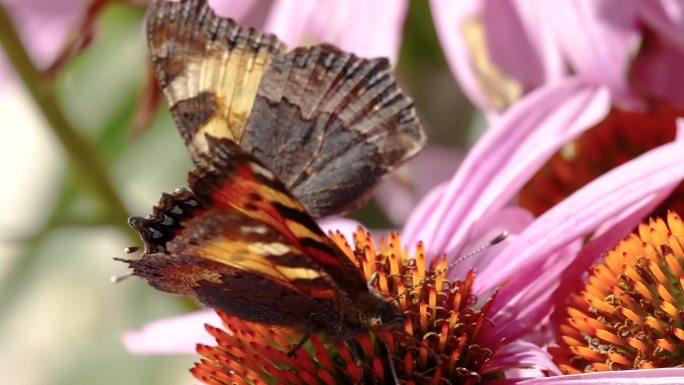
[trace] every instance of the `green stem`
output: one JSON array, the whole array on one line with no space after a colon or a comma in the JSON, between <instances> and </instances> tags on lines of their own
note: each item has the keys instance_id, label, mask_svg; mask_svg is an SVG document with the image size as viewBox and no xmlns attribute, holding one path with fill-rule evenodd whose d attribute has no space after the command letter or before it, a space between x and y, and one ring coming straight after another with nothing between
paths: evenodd
<instances>
[{"instance_id":1,"label":"green stem","mask_svg":"<svg viewBox=\"0 0 684 385\"><path fill-rule=\"evenodd\" d=\"M93 147L68 120L63 113L56 98L54 84L37 69L29 57L17 34L16 30L4 7L0 4L0 43L7 57L64 148L74 170L96 196L102 204L112 225L118 227L133 240L138 240L124 220L128 216L126 207L114 188L106 170L105 164Z\"/></svg>"}]
</instances>

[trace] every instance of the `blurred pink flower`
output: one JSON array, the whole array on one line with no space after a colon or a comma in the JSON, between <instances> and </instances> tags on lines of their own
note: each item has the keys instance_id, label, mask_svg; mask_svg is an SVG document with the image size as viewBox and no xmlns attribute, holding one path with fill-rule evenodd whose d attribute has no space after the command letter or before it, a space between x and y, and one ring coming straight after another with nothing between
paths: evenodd
<instances>
[{"instance_id":1,"label":"blurred pink flower","mask_svg":"<svg viewBox=\"0 0 684 385\"><path fill-rule=\"evenodd\" d=\"M384 0L369 2L358 0L345 1L339 0L321 2L314 0L256 0L246 1L224 0L210 0L209 2L219 15L233 18L248 25L262 29L275 34L290 47L325 42L336 45L342 49L364 57L388 57L395 64L399 50L408 3L406 0Z\"/></svg>"},{"instance_id":2,"label":"blurred pink flower","mask_svg":"<svg viewBox=\"0 0 684 385\"><path fill-rule=\"evenodd\" d=\"M442 146L434 144L428 144L415 158L403 165L383 179L376 190L374 198L376 203L387 217L394 225L402 226L405 222L413 209L422 198L434 188L449 178L458 167L465 155L453 147Z\"/></svg>"},{"instance_id":3,"label":"blurred pink flower","mask_svg":"<svg viewBox=\"0 0 684 385\"><path fill-rule=\"evenodd\" d=\"M493 120L517 101L536 90L547 87L562 87L564 81L575 79L583 84L577 91L605 88L609 90L611 112L586 135L563 149L572 151L557 154L553 162L544 168L523 191L519 204L538 215L594 177L623 162L655 146L671 140L674 135L675 117L684 115L684 77L680 70L684 55L684 2L628 0L623 2L566 0L551 2L537 0L501 2L482 0L459 2L433 0L431 4L439 37L454 74L471 100ZM645 133L646 124L659 134L643 140L634 139ZM682 186L670 200L681 200Z\"/></svg>"},{"instance_id":4,"label":"blurred pink flower","mask_svg":"<svg viewBox=\"0 0 684 385\"><path fill-rule=\"evenodd\" d=\"M607 0L590 1L566 0L548 2L541 0L501 2L486 0L456 1L432 0L431 5L438 34L451 68L465 92L474 103L491 117L506 109L512 102L544 84L550 84L566 77L582 78L589 86L606 86L610 89L613 104L622 108L640 108L644 99L655 98L676 104L684 104L684 78L679 70L684 54L684 2L673 0L630 0L619 2Z\"/></svg>"},{"instance_id":5,"label":"blurred pink flower","mask_svg":"<svg viewBox=\"0 0 684 385\"><path fill-rule=\"evenodd\" d=\"M323 42L329 42L361 56L373 57L384 56L395 62L398 54L408 2L404 0L385 0L374 2L348 1L318 2L314 0L299 1L285 0L209 0L212 6L221 16L231 17L244 24L275 33L290 46ZM107 4L107 1L72 0L49 1L45 0L0 0L9 13L28 52L38 68L45 69L58 58L71 34L75 34L79 23L83 21L87 8L95 3ZM0 80L8 75L7 64L3 56L0 67ZM129 0L141 6L149 1L143 0Z\"/></svg>"},{"instance_id":6,"label":"blurred pink flower","mask_svg":"<svg viewBox=\"0 0 684 385\"><path fill-rule=\"evenodd\" d=\"M578 79L567 79L558 86L541 88L531 93L503 114L474 146L450 181L430 192L414 210L405 226L402 237L409 247L422 239L429 256L445 252L451 260L494 237L504 229L511 233L510 239L455 267L450 274L461 277L472 267L478 271L475 287L476 294L485 297L499 289L492 311L493 331L476 342L482 346L489 346L504 337L507 343L493 364L505 366L517 362L559 373L542 347L549 340L546 331L538 327L547 319L559 294L561 278L569 274L578 274L604 250L621 237L684 176L684 143L680 140L657 148L595 180L537 219L521 209L508 205L520 186L561 146L604 117L609 107L609 92L607 88L588 88ZM133 332L125 342L129 344L137 338L145 339L150 331L149 327L137 335ZM593 240L583 247L582 241L587 234L593 234ZM179 329L173 333L174 338L193 331ZM147 338L147 352L155 351L154 343ZM178 351L191 352L195 346L188 345ZM557 383L571 383L562 376ZM200 330L202 319L195 319Z\"/></svg>"},{"instance_id":7,"label":"blurred pink flower","mask_svg":"<svg viewBox=\"0 0 684 385\"><path fill-rule=\"evenodd\" d=\"M58 57L71 31L84 16L88 0L62 0L58 1L44 0L1 0L0 5L6 8L27 51L37 67L45 69ZM0 65L0 82L9 75L7 62L3 52Z\"/></svg>"},{"instance_id":8,"label":"blurred pink flower","mask_svg":"<svg viewBox=\"0 0 684 385\"><path fill-rule=\"evenodd\" d=\"M121 337L130 352L136 354L178 354L184 352L189 345L193 347L198 343L211 344L213 341L203 328L196 328L198 324L202 325L206 324L219 326L223 323L214 311L208 309L189 314L156 321L150 323L140 330L125 332ZM184 334L175 334L179 330L184 330Z\"/></svg>"}]
</instances>

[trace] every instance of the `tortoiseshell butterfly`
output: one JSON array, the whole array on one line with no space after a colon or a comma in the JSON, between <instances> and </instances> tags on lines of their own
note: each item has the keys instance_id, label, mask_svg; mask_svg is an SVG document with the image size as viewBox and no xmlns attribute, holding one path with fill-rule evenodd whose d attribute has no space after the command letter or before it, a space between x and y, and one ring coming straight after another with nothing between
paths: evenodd
<instances>
[{"instance_id":1,"label":"tortoiseshell butterfly","mask_svg":"<svg viewBox=\"0 0 684 385\"><path fill-rule=\"evenodd\" d=\"M314 218L347 212L363 204L383 175L418 153L426 140L411 101L398 88L387 59L365 60L327 44L297 48L285 54L284 44L273 35L242 27L231 20L218 17L204 0L185 0L178 3L156 1L151 4L147 18L148 43L157 78L167 98L175 121L195 163L212 151L206 137L225 138L234 141L271 169Z\"/></svg>"},{"instance_id":2,"label":"tortoiseshell butterfly","mask_svg":"<svg viewBox=\"0 0 684 385\"><path fill-rule=\"evenodd\" d=\"M156 73L170 104L173 116L196 165L189 177L189 187L164 196L148 218L132 217L130 222L143 238L145 248L141 259L128 261L134 273L162 291L192 296L204 304L252 321L295 327L306 335L319 332L338 342L368 331L393 330L401 326L403 316L394 303L370 289L356 265L324 233L313 219L345 211L363 203L381 176L417 153L426 140L410 100L400 92L386 59L365 60L326 44L284 52L283 44L274 36L241 27L233 21L216 16L204 0L184 0L178 3L154 1L147 16L148 40Z\"/></svg>"},{"instance_id":3,"label":"tortoiseshell butterfly","mask_svg":"<svg viewBox=\"0 0 684 385\"><path fill-rule=\"evenodd\" d=\"M135 275L146 279L154 287L164 291L193 296L201 303L249 320L277 325L292 326L305 333L322 333L334 340L342 340L379 328L383 330L399 326L403 318L393 304L369 289L360 270L320 228L298 200L289 193L282 182L260 162L229 140L208 138L215 151L188 176L191 191L183 188L164 196L149 218L132 218L131 223L143 236L145 251L141 259L128 261Z\"/></svg>"}]
</instances>

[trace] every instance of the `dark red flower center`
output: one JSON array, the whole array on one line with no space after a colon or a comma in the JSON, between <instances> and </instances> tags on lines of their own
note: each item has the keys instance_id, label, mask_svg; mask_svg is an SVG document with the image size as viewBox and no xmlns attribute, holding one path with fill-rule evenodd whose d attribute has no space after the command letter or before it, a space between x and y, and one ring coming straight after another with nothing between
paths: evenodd
<instances>
[{"instance_id":1,"label":"dark red flower center","mask_svg":"<svg viewBox=\"0 0 684 385\"><path fill-rule=\"evenodd\" d=\"M608 171L658 146L674 140L676 132L676 119L684 115L684 110L663 104L656 104L646 112L632 112L613 108L610 112L600 123L586 131L582 136L567 145L548 162L527 184L521 191L519 204L538 216L589 182ZM669 209L679 212L684 212L684 184L680 184L667 200L653 212L653 215L664 217Z\"/></svg>"}]
</instances>

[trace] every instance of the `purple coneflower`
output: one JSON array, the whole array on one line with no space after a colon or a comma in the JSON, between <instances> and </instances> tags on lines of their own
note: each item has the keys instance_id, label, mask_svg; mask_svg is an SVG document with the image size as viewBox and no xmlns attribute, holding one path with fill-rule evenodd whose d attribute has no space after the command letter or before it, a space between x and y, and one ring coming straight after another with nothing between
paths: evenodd
<instances>
[{"instance_id":1,"label":"purple coneflower","mask_svg":"<svg viewBox=\"0 0 684 385\"><path fill-rule=\"evenodd\" d=\"M644 109L654 100L680 106L684 105L684 79L681 75L680 64L684 58L684 20L681 16L684 6L681 2L666 0L591 1L563 0L553 2L531 1L498 2L483 0L456 2L445 0L432 0L431 4L437 32L452 70L467 95L481 109L493 117L533 90L570 78L583 80L587 87L604 86L610 89L612 104L623 109Z\"/></svg>"}]
</instances>

